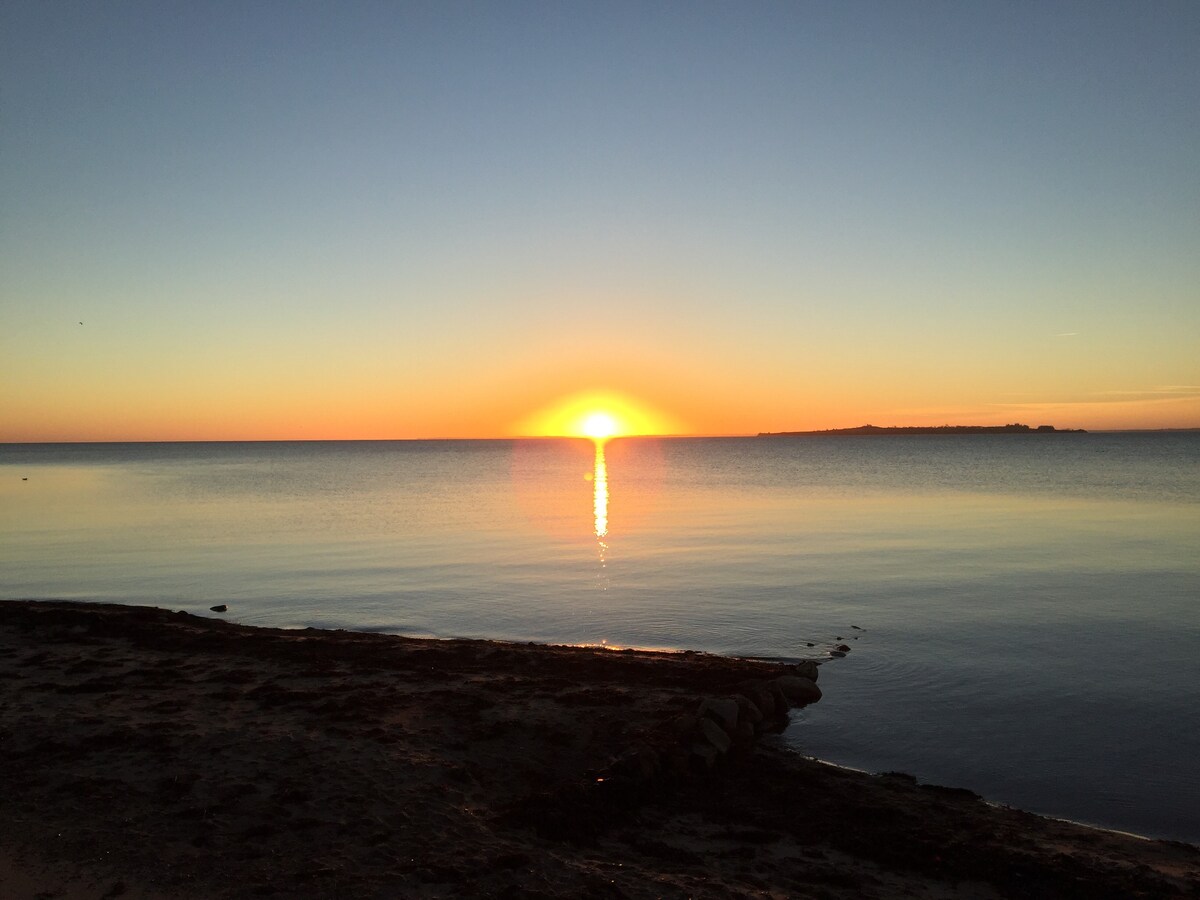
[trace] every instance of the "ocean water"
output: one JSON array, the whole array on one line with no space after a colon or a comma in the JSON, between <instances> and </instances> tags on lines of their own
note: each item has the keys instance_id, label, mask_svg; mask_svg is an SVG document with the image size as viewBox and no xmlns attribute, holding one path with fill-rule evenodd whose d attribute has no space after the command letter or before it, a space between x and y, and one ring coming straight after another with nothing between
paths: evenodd
<instances>
[{"instance_id":1,"label":"ocean water","mask_svg":"<svg viewBox=\"0 0 1200 900\"><path fill-rule=\"evenodd\" d=\"M207 615L211 604L229 604L227 618L253 625L332 627L414 634L705 650L724 654L824 658L841 643L852 651L821 666L825 701L797 713L784 738L806 754L870 771L905 770L926 781L970 788L997 802L1140 834L1200 842L1200 433L671 439L483 441L301 443L0 445L0 597L145 603Z\"/></svg>"}]
</instances>

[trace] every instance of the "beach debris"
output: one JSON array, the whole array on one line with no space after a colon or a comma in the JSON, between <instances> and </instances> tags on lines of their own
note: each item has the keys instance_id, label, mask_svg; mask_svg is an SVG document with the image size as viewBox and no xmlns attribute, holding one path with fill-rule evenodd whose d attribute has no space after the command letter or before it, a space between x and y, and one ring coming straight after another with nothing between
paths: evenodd
<instances>
[{"instance_id":1,"label":"beach debris","mask_svg":"<svg viewBox=\"0 0 1200 900\"><path fill-rule=\"evenodd\" d=\"M210 611L221 613L227 612L228 608L227 604L219 604L210 607Z\"/></svg>"}]
</instances>

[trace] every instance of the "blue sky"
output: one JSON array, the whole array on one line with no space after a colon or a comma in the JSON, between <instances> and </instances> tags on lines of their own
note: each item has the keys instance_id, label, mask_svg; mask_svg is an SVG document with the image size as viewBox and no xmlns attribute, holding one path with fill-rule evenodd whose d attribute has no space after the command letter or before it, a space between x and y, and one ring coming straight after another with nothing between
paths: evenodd
<instances>
[{"instance_id":1,"label":"blue sky","mask_svg":"<svg viewBox=\"0 0 1200 900\"><path fill-rule=\"evenodd\" d=\"M1200 6L1194 3L368 4L7 3L0 15L0 353L0 440L111 437L408 437L499 434L537 406L582 389L629 393L705 434L803 427L1038 418L1084 427L1200 425Z\"/></svg>"}]
</instances>

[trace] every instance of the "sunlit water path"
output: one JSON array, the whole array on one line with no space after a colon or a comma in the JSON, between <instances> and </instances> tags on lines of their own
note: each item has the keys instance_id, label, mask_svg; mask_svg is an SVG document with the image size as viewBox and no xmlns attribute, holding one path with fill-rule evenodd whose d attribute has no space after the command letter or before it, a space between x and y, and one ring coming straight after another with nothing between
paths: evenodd
<instances>
[{"instance_id":1,"label":"sunlit water path","mask_svg":"<svg viewBox=\"0 0 1200 900\"><path fill-rule=\"evenodd\" d=\"M1017 436L449 442L0 446L0 596L148 603L205 614L210 605L228 603L232 619L250 624L339 627L419 634L674 648L783 658L822 653L844 641L852 652L821 669L828 700L799 713L786 738L807 753L869 770L904 769L925 780L968 787L1000 802L1141 833L1200 841L1200 499L1200 435L1195 434Z\"/></svg>"}]
</instances>

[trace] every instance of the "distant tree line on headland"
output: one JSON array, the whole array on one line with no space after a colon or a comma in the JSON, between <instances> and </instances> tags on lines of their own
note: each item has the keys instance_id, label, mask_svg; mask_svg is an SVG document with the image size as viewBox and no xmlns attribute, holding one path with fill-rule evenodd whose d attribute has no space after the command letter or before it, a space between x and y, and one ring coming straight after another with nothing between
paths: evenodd
<instances>
[{"instance_id":1,"label":"distant tree line on headland","mask_svg":"<svg viewBox=\"0 0 1200 900\"><path fill-rule=\"evenodd\" d=\"M957 435L988 434L1073 433L1086 433L1085 429L1058 429L1051 425L1040 425L1035 428L1024 424L1014 423L1000 426L956 425L930 426L901 426L885 427L866 425L850 428L811 431L761 432L759 437L776 436L845 435L849 436L942 434Z\"/></svg>"}]
</instances>

